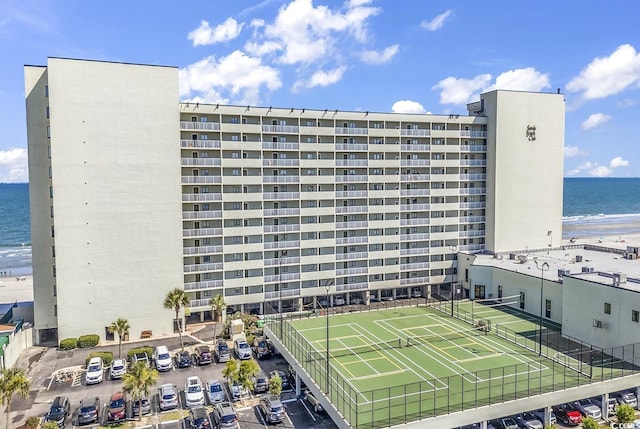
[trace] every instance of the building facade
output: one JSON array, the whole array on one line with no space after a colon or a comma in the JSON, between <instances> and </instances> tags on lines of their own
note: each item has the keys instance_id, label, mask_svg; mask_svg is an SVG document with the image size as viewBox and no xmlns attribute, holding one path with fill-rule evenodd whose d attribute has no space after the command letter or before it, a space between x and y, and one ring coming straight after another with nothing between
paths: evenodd
<instances>
[{"instance_id":1,"label":"building facade","mask_svg":"<svg viewBox=\"0 0 640 429\"><path fill-rule=\"evenodd\" d=\"M564 100L561 94L496 91L485 94L462 115L401 114L206 104L178 101L178 72L176 68L51 58L46 67L25 67L34 267L35 328L58 338L104 332L113 320L121 316L129 319L134 337L145 329L160 334L172 332L171 314L161 306L167 290L183 286L190 299L189 311L204 318L210 311L209 299L221 293L229 306L246 311L294 311L343 300L348 303L429 294L433 288L458 282L456 252L497 252L512 248L543 248L560 244L561 234L564 127Z\"/></svg>"}]
</instances>

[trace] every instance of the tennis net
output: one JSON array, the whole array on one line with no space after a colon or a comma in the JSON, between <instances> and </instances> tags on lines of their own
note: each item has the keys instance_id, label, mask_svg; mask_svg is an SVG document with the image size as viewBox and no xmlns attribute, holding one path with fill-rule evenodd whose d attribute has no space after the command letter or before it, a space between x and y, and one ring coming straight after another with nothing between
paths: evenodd
<instances>
[{"instance_id":1,"label":"tennis net","mask_svg":"<svg viewBox=\"0 0 640 429\"><path fill-rule=\"evenodd\" d=\"M406 342L406 346L409 347L419 345L427 345L445 341L452 341L458 339L464 339L472 336L476 336L486 334L490 331L491 327L490 322L488 323L480 323L475 328L466 330L454 331L438 334L432 334L421 336L417 336L407 337Z\"/></svg>"},{"instance_id":2,"label":"tennis net","mask_svg":"<svg viewBox=\"0 0 640 429\"><path fill-rule=\"evenodd\" d=\"M329 357L334 358L352 355L357 355L380 351L384 351L396 348L400 348L404 345L402 339L398 338L397 339L375 343L350 347L337 348L329 350ZM328 352L320 350L315 350L307 352L307 362L322 360L326 360Z\"/></svg>"}]
</instances>

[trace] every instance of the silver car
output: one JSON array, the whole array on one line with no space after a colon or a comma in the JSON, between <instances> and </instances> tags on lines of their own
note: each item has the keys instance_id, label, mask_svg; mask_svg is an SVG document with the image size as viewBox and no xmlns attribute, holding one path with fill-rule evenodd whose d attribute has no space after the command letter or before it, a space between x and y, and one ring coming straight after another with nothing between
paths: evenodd
<instances>
[{"instance_id":1,"label":"silver car","mask_svg":"<svg viewBox=\"0 0 640 429\"><path fill-rule=\"evenodd\" d=\"M594 403L589 399L581 399L581 400L574 402L574 406L584 415L582 416L587 416L597 420L599 420L602 416L601 410L599 406Z\"/></svg>"},{"instance_id":2,"label":"silver car","mask_svg":"<svg viewBox=\"0 0 640 429\"><path fill-rule=\"evenodd\" d=\"M178 393L177 387L172 384L162 384L159 389L159 407L161 411L171 410L177 408L179 404Z\"/></svg>"},{"instance_id":3,"label":"silver car","mask_svg":"<svg viewBox=\"0 0 640 429\"><path fill-rule=\"evenodd\" d=\"M226 395L223 387L219 380L208 380L206 383L206 390L209 401L212 404L222 402L226 400Z\"/></svg>"},{"instance_id":4,"label":"silver car","mask_svg":"<svg viewBox=\"0 0 640 429\"><path fill-rule=\"evenodd\" d=\"M252 353L251 349L249 345L245 339L236 339L234 342L234 346L235 352L237 356L240 360L246 360L252 358Z\"/></svg>"}]
</instances>

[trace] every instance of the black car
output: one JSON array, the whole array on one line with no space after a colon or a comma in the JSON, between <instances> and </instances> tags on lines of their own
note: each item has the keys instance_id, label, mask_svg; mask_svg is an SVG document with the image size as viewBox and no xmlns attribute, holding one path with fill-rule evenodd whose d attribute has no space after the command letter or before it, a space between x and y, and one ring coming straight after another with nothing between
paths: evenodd
<instances>
[{"instance_id":1,"label":"black car","mask_svg":"<svg viewBox=\"0 0 640 429\"><path fill-rule=\"evenodd\" d=\"M86 424L95 423L99 421L99 417L100 403L99 397L95 396L96 397L86 397L82 399L80 403L80 407L78 413L78 425L82 425Z\"/></svg>"},{"instance_id":2,"label":"black car","mask_svg":"<svg viewBox=\"0 0 640 429\"><path fill-rule=\"evenodd\" d=\"M189 352L187 351L177 352L175 359L176 361L176 366L179 368L186 368L191 367L193 363L192 358Z\"/></svg>"},{"instance_id":3,"label":"black car","mask_svg":"<svg viewBox=\"0 0 640 429\"><path fill-rule=\"evenodd\" d=\"M292 389L292 386L290 382L289 378L285 372L286 371L280 370L274 370L269 373L270 378L273 378L276 374L282 380L281 387L282 387L282 391L287 391Z\"/></svg>"},{"instance_id":4,"label":"black car","mask_svg":"<svg viewBox=\"0 0 640 429\"><path fill-rule=\"evenodd\" d=\"M49 411L45 417L45 421L52 421L56 423L61 428L65 426L65 422L68 415L70 411L70 405L68 397L64 396L60 396L55 398L51 406Z\"/></svg>"},{"instance_id":5,"label":"black car","mask_svg":"<svg viewBox=\"0 0 640 429\"><path fill-rule=\"evenodd\" d=\"M191 408L189 412L189 416L188 420L191 428L194 429L210 429L212 425L209 418L208 413L206 408L201 406Z\"/></svg>"},{"instance_id":6,"label":"black car","mask_svg":"<svg viewBox=\"0 0 640 429\"><path fill-rule=\"evenodd\" d=\"M208 364L212 362L212 354L210 349L207 345L198 346L195 350L195 360L197 365L201 365Z\"/></svg>"}]
</instances>

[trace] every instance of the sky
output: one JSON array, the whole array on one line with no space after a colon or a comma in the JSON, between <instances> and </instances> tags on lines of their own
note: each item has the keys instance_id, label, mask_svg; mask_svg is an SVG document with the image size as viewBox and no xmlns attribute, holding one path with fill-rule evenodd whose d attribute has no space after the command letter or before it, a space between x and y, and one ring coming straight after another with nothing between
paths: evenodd
<instances>
[{"instance_id":1,"label":"sky","mask_svg":"<svg viewBox=\"0 0 640 429\"><path fill-rule=\"evenodd\" d=\"M560 89L566 100L564 171L565 177L640 177L640 105L640 3L636 0L587 1L575 2L539 0L533 3L508 0L477 1L407 0L299 0L170 1L0 0L0 182L28 182L23 65L46 65L48 56L174 66L179 68L180 99L211 103L355 111L466 114L466 103L478 100L480 93L496 89L554 92Z\"/></svg>"}]
</instances>

